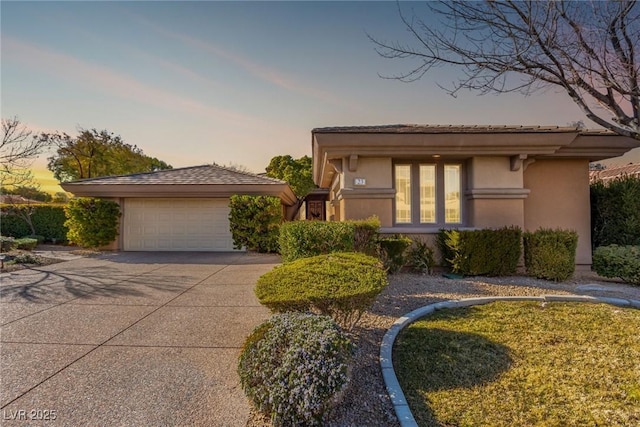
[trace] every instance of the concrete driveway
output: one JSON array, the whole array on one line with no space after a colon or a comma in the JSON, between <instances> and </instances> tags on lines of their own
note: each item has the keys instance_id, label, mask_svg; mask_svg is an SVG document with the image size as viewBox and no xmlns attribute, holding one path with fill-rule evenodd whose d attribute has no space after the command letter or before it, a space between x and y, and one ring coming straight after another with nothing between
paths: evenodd
<instances>
[{"instance_id":1,"label":"concrete driveway","mask_svg":"<svg viewBox=\"0 0 640 427\"><path fill-rule=\"evenodd\" d=\"M0 296L1 383L0 390L2 425L141 426L201 425L206 426L245 426L249 415L249 405L240 387L236 372L237 358L244 339L254 327L270 316L252 293L257 278L280 263L277 256L237 253L114 253L94 258L84 258L1 275Z\"/></svg>"}]
</instances>

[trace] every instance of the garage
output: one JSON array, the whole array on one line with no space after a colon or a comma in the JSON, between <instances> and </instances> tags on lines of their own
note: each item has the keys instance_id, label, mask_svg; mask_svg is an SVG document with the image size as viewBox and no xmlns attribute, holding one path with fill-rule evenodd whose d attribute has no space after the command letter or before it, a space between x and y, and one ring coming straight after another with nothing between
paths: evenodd
<instances>
[{"instance_id":1,"label":"garage","mask_svg":"<svg viewBox=\"0 0 640 427\"><path fill-rule=\"evenodd\" d=\"M124 201L123 227L124 231L123 246L124 251L234 251L228 218L229 212L229 199L179 199L129 198Z\"/></svg>"},{"instance_id":2,"label":"garage","mask_svg":"<svg viewBox=\"0 0 640 427\"><path fill-rule=\"evenodd\" d=\"M120 205L121 214L118 238L105 249L132 251L234 251L233 242L229 224L229 200L232 195L272 196L280 198L284 210L297 204L297 199L287 183L277 179L231 169L213 164L126 175L94 178L62 183L62 188L78 197L93 197L112 200Z\"/></svg>"}]
</instances>

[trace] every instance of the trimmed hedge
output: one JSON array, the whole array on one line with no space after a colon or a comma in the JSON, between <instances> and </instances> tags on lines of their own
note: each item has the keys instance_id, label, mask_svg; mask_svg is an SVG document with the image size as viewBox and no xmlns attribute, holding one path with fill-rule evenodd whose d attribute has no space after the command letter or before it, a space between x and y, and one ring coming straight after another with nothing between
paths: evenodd
<instances>
[{"instance_id":1,"label":"trimmed hedge","mask_svg":"<svg viewBox=\"0 0 640 427\"><path fill-rule=\"evenodd\" d=\"M393 237L380 238L379 243L381 251L381 256L384 265L388 272L393 274L398 271L404 266L406 261L405 256L405 252L412 243L412 240L406 237L398 236Z\"/></svg>"},{"instance_id":2,"label":"trimmed hedge","mask_svg":"<svg viewBox=\"0 0 640 427\"><path fill-rule=\"evenodd\" d=\"M337 397L346 387L349 377L349 365L352 359L353 344L330 318L306 313L287 313L275 316L256 328L245 342L239 359L238 372L243 390L252 401L259 411L268 416L276 426L321 425L323 417L337 401Z\"/></svg>"},{"instance_id":3,"label":"trimmed hedge","mask_svg":"<svg viewBox=\"0 0 640 427\"><path fill-rule=\"evenodd\" d=\"M114 241L118 234L118 221L121 214L119 205L115 202L96 198L76 198L69 201L65 208L65 212L67 216L67 220L65 224L69 229L67 236L70 241L84 247L98 247L106 245Z\"/></svg>"},{"instance_id":4,"label":"trimmed hedge","mask_svg":"<svg viewBox=\"0 0 640 427\"><path fill-rule=\"evenodd\" d=\"M17 247L17 243L14 237L8 236L0 236L0 252L11 252L11 251L16 249Z\"/></svg>"},{"instance_id":5,"label":"trimmed hedge","mask_svg":"<svg viewBox=\"0 0 640 427\"><path fill-rule=\"evenodd\" d=\"M17 249L30 251L34 249L37 245L38 243L38 239L30 238L28 238L24 237L26 238L16 239L15 241L17 245Z\"/></svg>"},{"instance_id":6,"label":"trimmed hedge","mask_svg":"<svg viewBox=\"0 0 640 427\"><path fill-rule=\"evenodd\" d=\"M353 252L349 253L335 253L300 259L277 267L259 278L255 290L256 295L261 303L276 312L299 311L313 310L332 317L340 324L348 328L352 328L365 310L372 305L376 297L387 284L387 277L379 260L364 254Z\"/></svg>"},{"instance_id":7,"label":"trimmed hedge","mask_svg":"<svg viewBox=\"0 0 640 427\"><path fill-rule=\"evenodd\" d=\"M445 265L455 273L465 275L483 275L496 276L511 275L516 273L519 260L522 252L521 247L521 239L522 233L520 227L505 227L498 229L488 229L468 231L450 230L441 230L437 239Z\"/></svg>"},{"instance_id":8,"label":"trimmed hedge","mask_svg":"<svg viewBox=\"0 0 640 427\"><path fill-rule=\"evenodd\" d=\"M68 229L64 224L66 219L63 205L40 204L36 205L14 207L10 208L25 209L30 208L34 209L31 219L37 235L43 236L45 240L50 241L54 240L59 241L65 241L67 235ZM20 216L9 213L9 207L3 206L0 210L0 228L2 235L19 238L31 235L31 230L28 224Z\"/></svg>"},{"instance_id":9,"label":"trimmed hedge","mask_svg":"<svg viewBox=\"0 0 640 427\"><path fill-rule=\"evenodd\" d=\"M592 269L596 271L600 276L614 278L619 278L626 282L640 286L640 246L626 246L610 245L597 248L593 254L593 260Z\"/></svg>"},{"instance_id":10,"label":"trimmed hedge","mask_svg":"<svg viewBox=\"0 0 640 427\"><path fill-rule=\"evenodd\" d=\"M296 221L284 223L280 229L280 252L284 262L289 262L297 259L335 252L349 252L356 251L374 255L377 251L377 239L380 222L376 217L365 220L340 222L306 221Z\"/></svg>"},{"instance_id":11,"label":"trimmed hedge","mask_svg":"<svg viewBox=\"0 0 640 427\"><path fill-rule=\"evenodd\" d=\"M526 270L528 275L543 279L557 281L563 281L569 279L573 274L575 270L575 260L578 237L576 231L562 230L540 229L534 232L525 232L523 236L525 261Z\"/></svg>"},{"instance_id":12,"label":"trimmed hedge","mask_svg":"<svg viewBox=\"0 0 640 427\"><path fill-rule=\"evenodd\" d=\"M244 247L249 250L260 252L279 252L279 232L281 224L284 220L281 200L276 197L264 196L232 195L230 199L230 212L229 216L230 226L235 248L240 250Z\"/></svg>"},{"instance_id":13,"label":"trimmed hedge","mask_svg":"<svg viewBox=\"0 0 640 427\"><path fill-rule=\"evenodd\" d=\"M640 245L640 177L625 176L612 180L605 185L601 180L590 185L591 207L592 243L593 248L615 244L620 245Z\"/></svg>"}]
</instances>

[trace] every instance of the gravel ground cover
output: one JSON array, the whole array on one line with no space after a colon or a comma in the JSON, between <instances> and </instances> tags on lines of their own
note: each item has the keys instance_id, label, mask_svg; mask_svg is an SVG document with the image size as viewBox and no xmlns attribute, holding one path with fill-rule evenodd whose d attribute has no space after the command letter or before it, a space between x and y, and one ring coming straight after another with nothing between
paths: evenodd
<instances>
[{"instance_id":1,"label":"gravel ground cover","mask_svg":"<svg viewBox=\"0 0 640 427\"><path fill-rule=\"evenodd\" d=\"M386 392L378 360L379 346L383 336L396 319L410 311L428 304L453 299L487 296L537 296L547 294L572 294L640 299L640 288L601 278L593 272L577 273L570 281L559 283L545 281L522 276L492 278L482 277L470 277L458 280L449 279L436 275L430 276L402 273L389 276L389 284L377 299L370 311L365 313L353 332L354 338L358 348L355 358L351 381L342 401L336 408L325 425L332 426L399 426L393 408ZM269 425L268 421L255 412L247 425L253 427Z\"/></svg>"}]
</instances>

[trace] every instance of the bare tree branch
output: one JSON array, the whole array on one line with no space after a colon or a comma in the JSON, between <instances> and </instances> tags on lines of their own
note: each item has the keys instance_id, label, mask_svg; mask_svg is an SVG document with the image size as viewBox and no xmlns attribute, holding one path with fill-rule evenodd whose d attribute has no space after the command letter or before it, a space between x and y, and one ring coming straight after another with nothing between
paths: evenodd
<instances>
[{"instance_id":1,"label":"bare tree branch","mask_svg":"<svg viewBox=\"0 0 640 427\"><path fill-rule=\"evenodd\" d=\"M17 117L6 119L2 118L2 129L3 133L0 145L0 184L2 188L18 186L32 183L33 177L29 169L34 160L39 156L48 145L48 141L39 135L35 135L23 125Z\"/></svg>"},{"instance_id":2,"label":"bare tree branch","mask_svg":"<svg viewBox=\"0 0 640 427\"><path fill-rule=\"evenodd\" d=\"M460 68L464 76L445 89L454 96L464 88L482 93L520 92L526 95L552 86L561 87L592 121L619 134L640 140L640 59L637 52L640 44L640 6L634 0L586 1L514 1L510 0L473 2L454 0L428 4L430 15L427 22L414 13L406 14L398 2L400 20L409 33L409 42L388 42L367 35L376 46L376 50L383 58L415 61L408 71L395 75L382 77L408 82L419 80L436 66L452 66Z\"/></svg>"}]
</instances>

